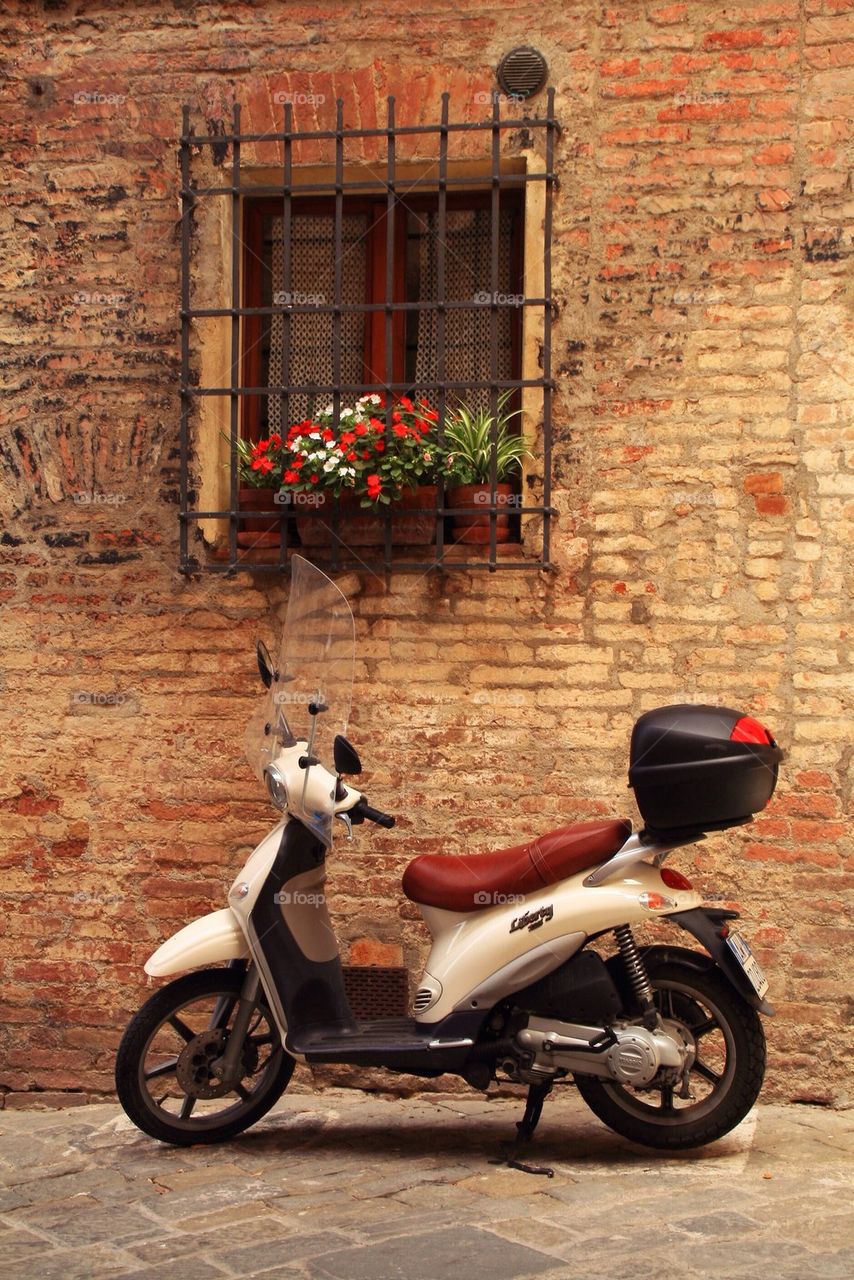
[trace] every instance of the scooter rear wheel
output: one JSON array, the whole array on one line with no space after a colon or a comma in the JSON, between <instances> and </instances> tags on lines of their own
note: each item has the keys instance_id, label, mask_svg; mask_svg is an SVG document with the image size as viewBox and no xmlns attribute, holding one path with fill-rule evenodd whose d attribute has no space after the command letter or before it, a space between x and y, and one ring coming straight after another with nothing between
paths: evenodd
<instances>
[{"instance_id":1,"label":"scooter rear wheel","mask_svg":"<svg viewBox=\"0 0 854 1280\"><path fill-rule=\"evenodd\" d=\"M224 1051L244 979L243 972L222 968L193 972L157 991L142 1007L128 1025L118 1051L115 1074L118 1097L127 1115L142 1131L159 1140L180 1146L224 1141L247 1129L272 1107L289 1083L296 1063L283 1049L279 1032L262 993L253 1011L242 1051L240 1078L229 1086L219 1080L212 1065Z\"/></svg>"},{"instance_id":2,"label":"scooter rear wheel","mask_svg":"<svg viewBox=\"0 0 854 1280\"><path fill-rule=\"evenodd\" d=\"M658 1012L692 1046L688 1078L691 1097L680 1097L680 1086L657 1079L643 1089L588 1076L576 1075L575 1080L583 1100L609 1128L626 1138L651 1148L674 1150L698 1147L716 1140L734 1128L750 1111L762 1085L765 1066L765 1037L759 1016L732 988L725 978L711 966L705 971L671 959L647 964Z\"/></svg>"}]
</instances>

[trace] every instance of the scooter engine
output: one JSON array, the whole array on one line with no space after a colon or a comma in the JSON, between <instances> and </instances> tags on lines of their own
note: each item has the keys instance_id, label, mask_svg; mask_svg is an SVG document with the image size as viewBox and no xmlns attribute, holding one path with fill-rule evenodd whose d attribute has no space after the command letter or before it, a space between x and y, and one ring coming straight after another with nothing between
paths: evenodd
<instances>
[{"instance_id":1,"label":"scooter engine","mask_svg":"<svg viewBox=\"0 0 854 1280\"><path fill-rule=\"evenodd\" d=\"M638 1025L605 1028L584 1026L532 1017L516 1036L518 1045L533 1056L533 1066L540 1071L558 1069L610 1079L638 1087L650 1083L661 1068L673 1068L678 1072L682 1072L689 1049L683 1037L675 1038L664 1029L649 1030Z\"/></svg>"},{"instance_id":2,"label":"scooter engine","mask_svg":"<svg viewBox=\"0 0 854 1280\"><path fill-rule=\"evenodd\" d=\"M617 1033L617 1043L608 1050L605 1059L611 1075L619 1082L634 1085L645 1085L651 1081L659 1069L659 1058L651 1034L643 1028L637 1028L631 1031L624 1031Z\"/></svg>"}]
</instances>

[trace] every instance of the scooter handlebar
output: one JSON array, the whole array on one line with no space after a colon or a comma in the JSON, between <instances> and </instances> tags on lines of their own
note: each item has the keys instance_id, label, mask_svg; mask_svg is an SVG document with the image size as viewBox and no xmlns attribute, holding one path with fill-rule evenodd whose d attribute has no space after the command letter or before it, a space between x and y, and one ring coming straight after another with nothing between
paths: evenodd
<instances>
[{"instance_id":1,"label":"scooter handlebar","mask_svg":"<svg viewBox=\"0 0 854 1280\"><path fill-rule=\"evenodd\" d=\"M362 798L349 812L349 816L352 822L358 823L362 821L367 820L385 828L390 829L395 826L395 818L371 806Z\"/></svg>"}]
</instances>

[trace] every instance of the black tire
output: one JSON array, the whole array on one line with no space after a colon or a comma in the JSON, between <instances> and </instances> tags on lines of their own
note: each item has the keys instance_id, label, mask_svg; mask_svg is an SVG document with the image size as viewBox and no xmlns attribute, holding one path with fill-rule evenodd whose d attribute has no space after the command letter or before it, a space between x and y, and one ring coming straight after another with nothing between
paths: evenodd
<instances>
[{"instance_id":1,"label":"black tire","mask_svg":"<svg viewBox=\"0 0 854 1280\"><path fill-rule=\"evenodd\" d=\"M189 973L156 992L133 1017L124 1034L117 1055L115 1075L118 1098L128 1117L144 1132L161 1141L180 1146L219 1142L234 1137L262 1117L277 1101L289 1082L296 1062L285 1051L276 1025L262 993L254 1009L244 1046L243 1075L229 1091L207 1071L206 1062L222 1052L245 975L237 970L219 968ZM198 1102L224 1104L219 1107L192 1114ZM165 1088L164 1097L156 1097Z\"/></svg>"},{"instance_id":2,"label":"black tire","mask_svg":"<svg viewBox=\"0 0 854 1280\"><path fill-rule=\"evenodd\" d=\"M659 1012L688 1031L697 1053L690 1074L691 1088L701 1090L701 1096L682 1100L674 1089L654 1083L643 1090L589 1076L575 1076L580 1095L595 1114L611 1129L634 1142L657 1149L676 1150L697 1147L713 1142L734 1128L747 1115L759 1094L765 1071L765 1038L759 1015L736 993L726 979L711 965L706 970L672 960L649 960L647 968Z\"/></svg>"}]
</instances>

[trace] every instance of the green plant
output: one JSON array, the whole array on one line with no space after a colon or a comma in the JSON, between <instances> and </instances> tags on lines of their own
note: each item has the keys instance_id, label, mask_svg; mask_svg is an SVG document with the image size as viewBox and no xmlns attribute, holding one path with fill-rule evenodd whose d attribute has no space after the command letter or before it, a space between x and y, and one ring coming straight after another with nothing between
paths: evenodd
<instances>
[{"instance_id":1,"label":"green plant","mask_svg":"<svg viewBox=\"0 0 854 1280\"><path fill-rule=\"evenodd\" d=\"M511 478L518 470L522 459L531 455L521 434L512 430L511 421L521 410L506 411L512 393L508 390L499 395L494 415L489 408L470 408L462 402L450 409L445 424L443 443L446 450L450 485L491 484L493 453L496 461L496 481L501 482Z\"/></svg>"}]
</instances>

